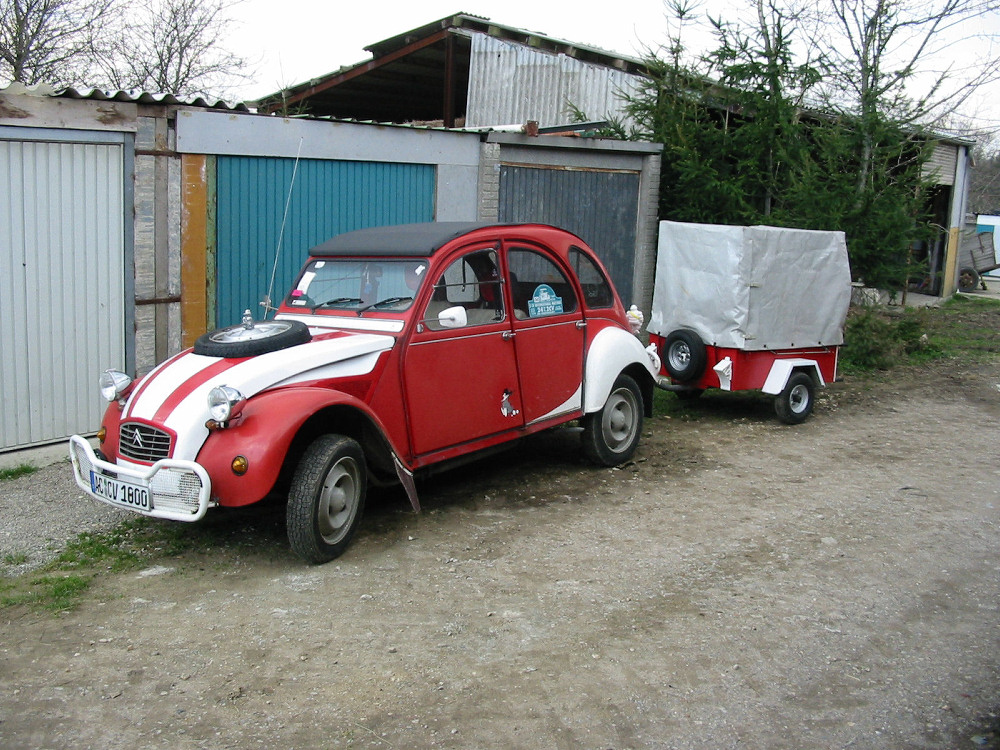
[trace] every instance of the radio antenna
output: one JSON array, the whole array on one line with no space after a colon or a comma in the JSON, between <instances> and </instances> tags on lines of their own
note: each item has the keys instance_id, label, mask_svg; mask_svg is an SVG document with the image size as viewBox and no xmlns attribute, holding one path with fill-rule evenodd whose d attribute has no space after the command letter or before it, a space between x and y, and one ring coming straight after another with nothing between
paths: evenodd
<instances>
[{"instance_id":1,"label":"radio antenna","mask_svg":"<svg viewBox=\"0 0 1000 750\"><path fill-rule=\"evenodd\" d=\"M283 217L280 229L272 272L269 285L266 296L260 303L264 310L264 319L267 319L268 314L272 311L276 311L278 308L272 305L272 294L275 280L276 270L280 255L282 245L283 237L288 215L292 193L297 173L297 169L300 157L303 138L300 137L298 148L293 167L293 171L285 205Z\"/></svg>"}]
</instances>

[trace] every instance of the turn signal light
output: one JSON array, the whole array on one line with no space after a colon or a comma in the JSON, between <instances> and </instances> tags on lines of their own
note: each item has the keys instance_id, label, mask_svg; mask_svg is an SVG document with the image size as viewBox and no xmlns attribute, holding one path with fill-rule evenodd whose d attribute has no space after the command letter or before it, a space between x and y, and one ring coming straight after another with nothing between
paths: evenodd
<instances>
[{"instance_id":1,"label":"turn signal light","mask_svg":"<svg viewBox=\"0 0 1000 750\"><path fill-rule=\"evenodd\" d=\"M241 476L247 472L249 465L247 458L241 455L237 455L232 461L231 468L236 475Z\"/></svg>"}]
</instances>

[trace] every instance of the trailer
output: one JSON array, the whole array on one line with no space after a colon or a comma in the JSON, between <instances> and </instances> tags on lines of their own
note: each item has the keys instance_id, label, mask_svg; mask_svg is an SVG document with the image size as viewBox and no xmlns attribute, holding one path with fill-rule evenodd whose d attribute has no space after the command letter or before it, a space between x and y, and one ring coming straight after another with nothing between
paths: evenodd
<instances>
[{"instance_id":1,"label":"trailer","mask_svg":"<svg viewBox=\"0 0 1000 750\"><path fill-rule=\"evenodd\" d=\"M851 279L844 233L759 226L750 227L660 222L653 305L647 331L661 361L659 385L685 399L698 396L707 389L736 390L759 390L775 396L777 418L788 424L799 424L811 414L817 389L836 379L838 354L851 297Z\"/></svg>"},{"instance_id":2,"label":"trailer","mask_svg":"<svg viewBox=\"0 0 1000 750\"><path fill-rule=\"evenodd\" d=\"M959 256L958 291L965 293L970 292L979 287L987 289L981 275L1000 268L1000 260L994 242L994 231L968 233L963 236L959 245Z\"/></svg>"}]
</instances>

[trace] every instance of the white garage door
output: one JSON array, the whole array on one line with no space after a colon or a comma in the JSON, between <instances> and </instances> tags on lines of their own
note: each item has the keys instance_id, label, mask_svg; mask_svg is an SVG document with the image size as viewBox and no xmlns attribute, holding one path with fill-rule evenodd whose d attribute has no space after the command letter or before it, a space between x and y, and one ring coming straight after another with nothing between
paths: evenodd
<instances>
[{"instance_id":1,"label":"white garage door","mask_svg":"<svg viewBox=\"0 0 1000 750\"><path fill-rule=\"evenodd\" d=\"M6 128L0 135L0 379L3 403L0 409L0 451L56 441L76 432L91 433L99 426L103 405L95 387L99 373L110 365L125 369L124 198L123 159L124 143L32 141L29 129ZM94 140L112 140L117 134L95 134Z\"/></svg>"}]
</instances>

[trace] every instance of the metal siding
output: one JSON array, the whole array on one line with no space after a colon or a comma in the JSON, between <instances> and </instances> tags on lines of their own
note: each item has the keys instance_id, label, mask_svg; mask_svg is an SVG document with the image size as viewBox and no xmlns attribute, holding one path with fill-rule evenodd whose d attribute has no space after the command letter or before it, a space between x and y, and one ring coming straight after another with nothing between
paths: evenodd
<instances>
[{"instance_id":1,"label":"metal siding","mask_svg":"<svg viewBox=\"0 0 1000 750\"><path fill-rule=\"evenodd\" d=\"M611 274L613 283L626 307L632 303L639 190L639 174L629 172L588 171L501 165L500 176L499 220L503 222L537 222L555 225L577 234L594 249Z\"/></svg>"},{"instance_id":2,"label":"metal siding","mask_svg":"<svg viewBox=\"0 0 1000 750\"><path fill-rule=\"evenodd\" d=\"M0 248L0 290L4 325L0 333L0 378L6 393L16 394L0 412L0 450L56 441L76 432L91 432L99 423L103 406L95 388L99 372L108 366L125 367L123 145L4 140L0 141Z\"/></svg>"},{"instance_id":3,"label":"metal siding","mask_svg":"<svg viewBox=\"0 0 1000 750\"><path fill-rule=\"evenodd\" d=\"M564 55L545 52L473 32L466 118L466 127L481 127L524 123L533 119L542 127L567 124L573 120L571 105L583 112L588 119L602 119L612 115L625 117L620 92L635 93L638 89L640 77L610 68L583 62Z\"/></svg>"},{"instance_id":4,"label":"metal siding","mask_svg":"<svg viewBox=\"0 0 1000 750\"><path fill-rule=\"evenodd\" d=\"M935 184L946 185L954 185L958 159L958 147L952 144L937 142L934 147L931 156L923 168L923 177L933 180Z\"/></svg>"},{"instance_id":5,"label":"metal siding","mask_svg":"<svg viewBox=\"0 0 1000 750\"><path fill-rule=\"evenodd\" d=\"M432 165L312 160L299 161L279 255L272 296L276 301L289 289L310 248L339 233L365 227L434 220L435 169ZM221 156L217 158L217 246L216 251L217 293L216 326L237 324L244 309L249 307L257 319L264 314L259 304L268 289L295 164L295 159Z\"/></svg>"}]
</instances>

